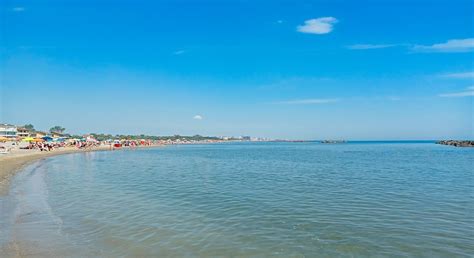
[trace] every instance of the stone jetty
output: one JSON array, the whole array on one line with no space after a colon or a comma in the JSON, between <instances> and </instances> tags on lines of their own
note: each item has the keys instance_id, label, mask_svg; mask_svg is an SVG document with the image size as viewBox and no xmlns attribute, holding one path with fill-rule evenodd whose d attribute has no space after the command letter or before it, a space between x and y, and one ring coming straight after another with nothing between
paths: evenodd
<instances>
[{"instance_id":1,"label":"stone jetty","mask_svg":"<svg viewBox=\"0 0 474 258\"><path fill-rule=\"evenodd\" d=\"M470 141L466 140L462 141L458 140L444 140L436 142L438 144L448 145L458 147L474 147L474 141Z\"/></svg>"}]
</instances>

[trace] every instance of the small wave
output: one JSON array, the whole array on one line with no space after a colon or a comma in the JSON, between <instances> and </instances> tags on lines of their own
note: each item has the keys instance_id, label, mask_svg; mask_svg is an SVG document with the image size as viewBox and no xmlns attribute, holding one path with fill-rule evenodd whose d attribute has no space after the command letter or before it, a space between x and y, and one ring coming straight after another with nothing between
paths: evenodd
<instances>
[{"instance_id":1,"label":"small wave","mask_svg":"<svg viewBox=\"0 0 474 258\"><path fill-rule=\"evenodd\" d=\"M63 222L61 218L55 215L48 201L48 190L45 178L47 170L45 164L50 161L46 160L39 161L27 167L15 177L8 200L10 204L9 210L12 211L9 216L9 225L4 226L8 229L8 235L4 245L9 246L15 246L15 250L21 250L21 253L37 253L52 254L53 250L60 250L55 246L51 246L51 243L64 243L68 238L62 234L62 228Z\"/></svg>"}]
</instances>

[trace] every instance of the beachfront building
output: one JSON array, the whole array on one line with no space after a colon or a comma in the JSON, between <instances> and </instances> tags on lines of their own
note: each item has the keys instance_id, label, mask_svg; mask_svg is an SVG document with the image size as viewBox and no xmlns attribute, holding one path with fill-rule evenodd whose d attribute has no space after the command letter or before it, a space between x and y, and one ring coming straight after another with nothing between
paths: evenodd
<instances>
[{"instance_id":1,"label":"beachfront building","mask_svg":"<svg viewBox=\"0 0 474 258\"><path fill-rule=\"evenodd\" d=\"M30 135L30 133L28 129L22 127L18 127L17 130L17 137L23 138L31 136Z\"/></svg>"},{"instance_id":2,"label":"beachfront building","mask_svg":"<svg viewBox=\"0 0 474 258\"><path fill-rule=\"evenodd\" d=\"M40 131L36 131L30 134L31 137L40 138L44 137L48 135L48 133Z\"/></svg>"},{"instance_id":3,"label":"beachfront building","mask_svg":"<svg viewBox=\"0 0 474 258\"><path fill-rule=\"evenodd\" d=\"M64 133L53 132L49 134L51 137L56 138L69 138L70 135L65 133Z\"/></svg>"},{"instance_id":4,"label":"beachfront building","mask_svg":"<svg viewBox=\"0 0 474 258\"><path fill-rule=\"evenodd\" d=\"M66 136L65 134L54 132L53 131L50 135L51 137L56 138L61 138Z\"/></svg>"},{"instance_id":5,"label":"beachfront building","mask_svg":"<svg viewBox=\"0 0 474 258\"><path fill-rule=\"evenodd\" d=\"M4 137L13 139L17 137L17 127L13 125L9 124L0 124L0 137Z\"/></svg>"}]
</instances>

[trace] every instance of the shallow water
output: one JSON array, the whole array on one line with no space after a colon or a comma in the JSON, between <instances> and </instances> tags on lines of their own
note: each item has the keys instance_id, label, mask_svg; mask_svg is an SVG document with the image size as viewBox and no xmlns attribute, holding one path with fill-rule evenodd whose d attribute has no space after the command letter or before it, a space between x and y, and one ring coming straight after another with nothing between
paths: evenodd
<instances>
[{"instance_id":1,"label":"shallow water","mask_svg":"<svg viewBox=\"0 0 474 258\"><path fill-rule=\"evenodd\" d=\"M109 257L132 256L198 256L357 257L380 256L469 257L474 256L474 149L448 147L427 143L355 143L332 145L309 143L243 143L237 144L194 145L127 151L81 153L54 157L36 163L28 167L15 178L8 196L0 197L2 213L0 219L2 253L8 256L18 252L35 256L96 256Z\"/></svg>"}]
</instances>

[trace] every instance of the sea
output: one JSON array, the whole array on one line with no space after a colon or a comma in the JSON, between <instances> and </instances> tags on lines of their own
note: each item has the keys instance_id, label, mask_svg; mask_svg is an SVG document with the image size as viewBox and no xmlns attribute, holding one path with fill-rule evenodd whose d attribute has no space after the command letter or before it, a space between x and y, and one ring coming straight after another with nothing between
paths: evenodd
<instances>
[{"instance_id":1,"label":"sea","mask_svg":"<svg viewBox=\"0 0 474 258\"><path fill-rule=\"evenodd\" d=\"M143 149L89 152L57 156L38 161L24 168L13 180L8 194L0 197L0 257L28 256L33 257L474 257L474 148L460 148L427 142L351 142L339 144L323 144L315 142L281 143L236 143L180 145Z\"/></svg>"}]
</instances>

